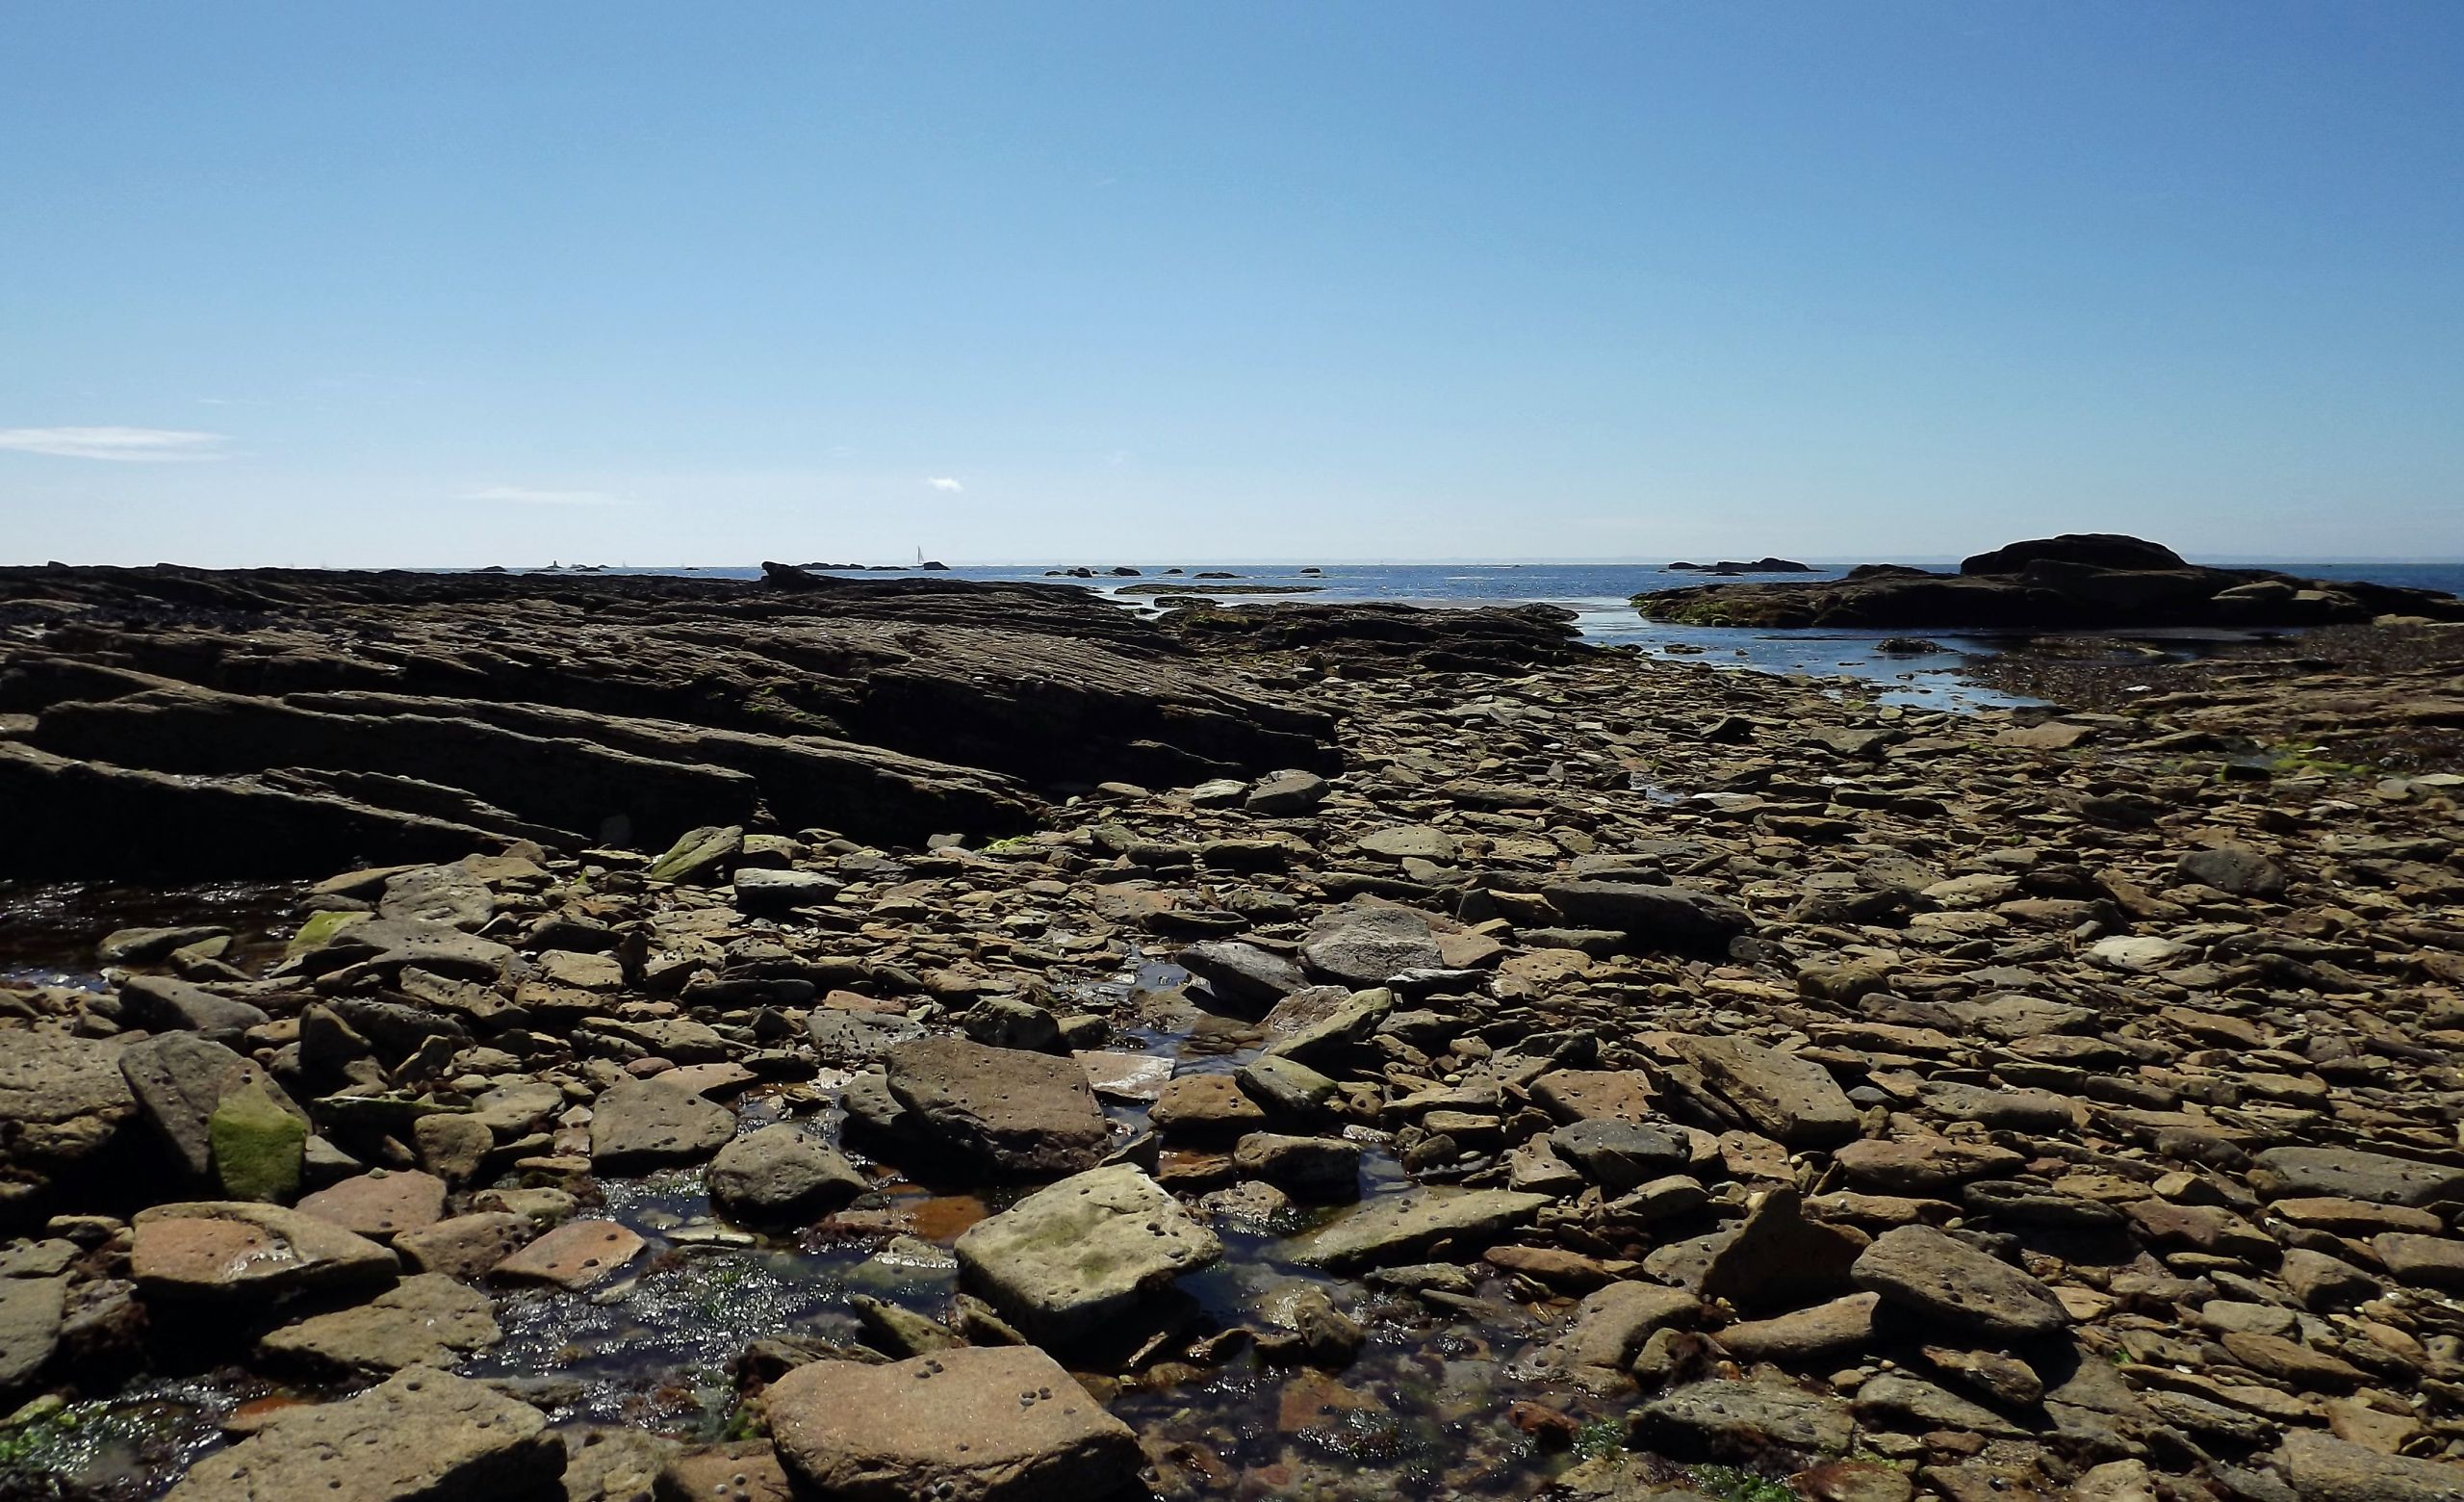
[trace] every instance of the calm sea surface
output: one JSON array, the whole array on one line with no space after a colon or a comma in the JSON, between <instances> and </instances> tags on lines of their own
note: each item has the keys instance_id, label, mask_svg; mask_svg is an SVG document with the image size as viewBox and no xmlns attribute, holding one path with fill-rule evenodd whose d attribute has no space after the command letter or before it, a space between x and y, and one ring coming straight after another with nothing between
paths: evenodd
<instances>
[{"instance_id":1,"label":"calm sea surface","mask_svg":"<svg viewBox=\"0 0 2464 1502\"><path fill-rule=\"evenodd\" d=\"M1044 566L957 567L944 577L1072 583L1105 594L1127 607L1144 606L1156 597L1139 591L1153 584L1316 586L1312 593L1255 597L1217 595L1226 605L1270 604L1277 600L1330 602L1393 601L1431 606L1548 603L1575 610L1584 636L1604 642L1630 643L1649 653L1782 674L1852 677L1880 684L1884 701L1943 708L2012 701L1961 683L1954 675L1972 658L1994 653L2007 644L1990 636L1925 634L1946 650L1936 655L1882 657L1872 647L1886 634L1832 631L1782 632L1687 627L1645 621L1630 606L1630 596L1721 581L1700 573L1630 564L1481 564L1325 565L1318 574L1302 574L1296 565L1140 563L1138 578L1055 579ZM2306 577L2368 582L2464 593L2464 564L2291 563L2269 566ZM2218 636L2213 633L2148 633L2132 638L2187 654ZM738 578L758 577L757 567L645 571ZM1754 575L1745 579L1834 579L1847 571L1844 565L1806 575ZM1238 576L1209 580L1194 577L1202 572Z\"/></svg>"}]
</instances>

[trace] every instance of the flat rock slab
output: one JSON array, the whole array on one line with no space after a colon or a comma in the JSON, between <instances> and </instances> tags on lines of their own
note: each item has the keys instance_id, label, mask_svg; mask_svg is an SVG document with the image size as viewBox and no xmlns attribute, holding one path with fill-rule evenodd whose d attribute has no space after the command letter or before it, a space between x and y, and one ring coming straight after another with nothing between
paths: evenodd
<instances>
[{"instance_id":1,"label":"flat rock slab","mask_svg":"<svg viewBox=\"0 0 2464 1502\"><path fill-rule=\"evenodd\" d=\"M307 1291L380 1284L393 1281L400 1266L393 1251L318 1217L282 1207L243 1202L201 1202L158 1205L140 1212L135 1220L130 1275L148 1297L226 1302L270 1301Z\"/></svg>"},{"instance_id":2,"label":"flat rock slab","mask_svg":"<svg viewBox=\"0 0 2464 1502\"><path fill-rule=\"evenodd\" d=\"M1308 970L1352 987L1379 987L1409 971L1441 968L1444 961L1427 919L1406 909L1387 905L1339 909L1323 919L1301 946L1301 956Z\"/></svg>"},{"instance_id":3,"label":"flat rock slab","mask_svg":"<svg viewBox=\"0 0 2464 1502\"><path fill-rule=\"evenodd\" d=\"M683 1087L654 1079L622 1082L607 1089L593 1102L590 1137L593 1166L608 1172L627 1173L706 1159L734 1135L736 1119L732 1111Z\"/></svg>"},{"instance_id":4,"label":"flat rock slab","mask_svg":"<svg viewBox=\"0 0 2464 1502\"><path fill-rule=\"evenodd\" d=\"M344 1180L302 1199L295 1207L301 1213L317 1217L372 1239L389 1241L397 1234L435 1225L442 1218L448 1189L443 1180L428 1173L378 1170Z\"/></svg>"},{"instance_id":5,"label":"flat rock slab","mask_svg":"<svg viewBox=\"0 0 2464 1502\"><path fill-rule=\"evenodd\" d=\"M0 1394L13 1394L46 1365L57 1348L63 1325L68 1279L63 1277L0 1277Z\"/></svg>"},{"instance_id":6,"label":"flat rock slab","mask_svg":"<svg viewBox=\"0 0 2464 1502\"><path fill-rule=\"evenodd\" d=\"M1291 1258L1300 1264L1339 1270L1397 1261L1424 1253L1444 1241L1469 1247L1491 1240L1527 1221L1553 1201L1549 1196L1494 1189L1462 1190L1428 1185L1370 1202L1289 1244Z\"/></svg>"},{"instance_id":7,"label":"flat rock slab","mask_svg":"<svg viewBox=\"0 0 2464 1502\"><path fill-rule=\"evenodd\" d=\"M0 1030L0 1120L10 1124L9 1157L25 1166L57 1166L79 1160L102 1149L138 1106L118 1065L121 1046L47 1030L15 1028Z\"/></svg>"},{"instance_id":8,"label":"flat rock slab","mask_svg":"<svg viewBox=\"0 0 2464 1502\"><path fill-rule=\"evenodd\" d=\"M2280 1452L2287 1477L2302 1502L2451 1502L2464 1494L2464 1466L2429 1460L2390 1455L2312 1430L2287 1434Z\"/></svg>"},{"instance_id":9,"label":"flat rock slab","mask_svg":"<svg viewBox=\"0 0 2464 1502\"><path fill-rule=\"evenodd\" d=\"M2268 1198L2339 1197L2377 1204L2414 1207L2464 1197L2464 1168L2427 1163L2350 1149L2288 1147L2258 1153L2250 1184Z\"/></svg>"},{"instance_id":10,"label":"flat rock slab","mask_svg":"<svg viewBox=\"0 0 2464 1502\"><path fill-rule=\"evenodd\" d=\"M1638 1407L1630 1422L1635 1438L1681 1458L1757 1460L1778 1447L1835 1455L1847 1451L1856 1428L1850 1407L1838 1398L1811 1390L1775 1373L1750 1381L1704 1381L1678 1387Z\"/></svg>"},{"instance_id":11,"label":"flat rock slab","mask_svg":"<svg viewBox=\"0 0 2464 1502\"><path fill-rule=\"evenodd\" d=\"M2031 1275L1994 1257L1947 1233L1929 1227L1908 1226L1886 1231L1856 1258L1851 1274L1859 1287L1881 1294L1886 1305L1943 1330L2008 1341L2049 1335L2066 1327L2071 1317L2051 1289Z\"/></svg>"},{"instance_id":12,"label":"flat rock slab","mask_svg":"<svg viewBox=\"0 0 2464 1502\"><path fill-rule=\"evenodd\" d=\"M438 1273L415 1275L363 1306L316 1316L273 1331L259 1340L259 1355L270 1362L323 1375L388 1374L417 1365L447 1366L460 1354L495 1345L501 1336L488 1296Z\"/></svg>"},{"instance_id":13,"label":"flat rock slab","mask_svg":"<svg viewBox=\"0 0 2464 1502\"><path fill-rule=\"evenodd\" d=\"M1731 1038L1685 1038L1676 1044L1682 1055L1702 1073L1707 1082L1761 1130L1792 1149L1833 1147L1855 1139L1861 1129L1861 1114L1827 1070L1813 1061Z\"/></svg>"},{"instance_id":14,"label":"flat rock slab","mask_svg":"<svg viewBox=\"0 0 2464 1502\"><path fill-rule=\"evenodd\" d=\"M1081 1049L1072 1054L1086 1074L1091 1089L1101 1098L1138 1103L1151 1103L1159 1099L1173 1074L1174 1060L1164 1056Z\"/></svg>"},{"instance_id":15,"label":"flat rock slab","mask_svg":"<svg viewBox=\"0 0 2464 1502\"><path fill-rule=\"evenodd\" d=\"M938 1502L1092 1502L1132 1487L1144 1461L1134 1432L1085 1392L1060 1364L1034 1347L958 1348L884 1365L824 1360L797 1367L769 1387L764 1397L778 1456L788 1475L813 1496L833 1502L908 1502L928 1496Z\"/></svg>"},{"instance_id":16,"label":"flat rock slab","mask_svg":"<svg viewBox=\"0 0 2464 1502\"><path fill-rule=\"evenodd\" d=\"M1004 1175L1051 1178L1094 1167L1111 1141L1111 1126L1097 1106L1083 1069L1073 1059L985 1046L955 1038L934 1037L899 1045L885 1055L888 1090L930 1142Z\"/></svg>"},{"instance_id":17,"label":"flat rock slab","mask_svg":"<svg viewBox=\"0 0 2464 1502\"><path fill-rule=\"evenodd\" d=\"M958 1238L954 1250L968 1278L1029 1335L1056 1344L1083 1338L1128 1313L1142 1297L1220 1257L1221 1243L1193 1219L1173 1196L1134 1166L1116 1165L1075 1175L1030 1195L1006 1211L977 1223Z\"/></svg>"},{"instance_id":18,"label":"flat rock slab","mask_svg":"<svg viewBox=\"0 0 2464 1502\"><path fill-rule=\"evenodd\" d=\"M580 1289L606 1280L631 1262L647 1246L641 1236L618 1223L602 1220L572 1221L552 1230L496 1263L491 1276L507 1281L554 1283L572 1289Z\"/></svg>"},{"instance_id":19,"label":"flat rock slab","mask_svg":"<svg viewBox=\"0 0 2464 1502\"><path fill-rule=\"evenodd\" d=\"M474 1382L428 1368L413 1368L366 1392L340 1402L296 1408L274 1414L256 1435L197 1463L168 1495L168 1502L444 1502L450 1497L511 1502L559 1498L567 1453L539 1411Z\"/></svg>"}]
</instances>

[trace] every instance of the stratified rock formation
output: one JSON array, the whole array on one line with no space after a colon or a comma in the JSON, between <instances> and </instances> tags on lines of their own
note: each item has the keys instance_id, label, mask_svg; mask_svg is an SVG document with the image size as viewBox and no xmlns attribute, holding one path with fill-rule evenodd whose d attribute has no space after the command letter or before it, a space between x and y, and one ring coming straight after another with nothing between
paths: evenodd
<instances>
[{"instance_id":1,"label":"stratified rock formation","mask_svg":"<svg viewBox=\"0 0 2464 1502\"><path fill-rule=\"evenodd\" d=\"M1031 824L1044 795L1111 779L1160 783L1335 763L1329 717L1206 668L1177 637L1073 587L916 579L846 581L770 564L759 583L666 577L53 568L0 570L0 836L13 874L133 878L297 874L363 860L438 860L505 837L569 849L603 843L657 850L696 827L818 828L871 841L1009 834Z\"/></svg>"}]
</instances>

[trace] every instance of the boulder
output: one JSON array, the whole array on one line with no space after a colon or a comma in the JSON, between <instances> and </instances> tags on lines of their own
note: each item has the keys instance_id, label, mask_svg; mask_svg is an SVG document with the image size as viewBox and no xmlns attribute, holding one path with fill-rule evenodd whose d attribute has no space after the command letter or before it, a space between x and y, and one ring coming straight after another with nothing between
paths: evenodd
<instances>
[{"instance_id":1,"label":"boulder","mask_svg":"<svg viewBox=\"0 0 2464 1502\"><path fill-rule=\"evenodd\" d=\"M1380 987L1410 971L1441 968L1444 962L1427 919L1410 910L1392 906L1363 906L1339 909L1321 920L1301 945L1301 958L1309 971L1355 988Z\"/></svg>"},{"instance_id":2,"label":"boulder","mask_svg":"<svg viewBox=\"0 0 2464 1502\"><path fill-rule=\"evenodd\" d=\"M1053 1359L1031 1347L963 1347L882 1365L825 1360L795 1367L771 1385L763 1396L779 1459L790 1477L813 1497L848 1502L1093 1502L1133 1487L1144 1460L1134 1432L1096 1403Z\"/></svg>"},{"instance_id":3,"label":"boulder","mask_svg":"<svg viewBox=\"0 0 2464 1502\"><path fill-rule=\"evenodd\" d=\"M1265 1009L1307 984L1301 970L1293 961L1255 945L1232 940L1186 945L1177 956L1178 962L1228 1003Z\"/></svg>"},{"instance_id":4,"label":"boulder","mask_svg":"<svg viewBox=\"0 0 2464 1502\"><path fill-rule=\"evenodd\" d=\"M896 1045L885 1054L888 1091L904 1110L900 1125L929 1145L1006 1176L1050 1178L1092 1168L1110 1145L1111 1128L1096 1103L1083 1071L1072 1059L1027 1051L991 1048L959 1039L936 1037Z\"/></svg>"},{"instance_id":5,"label":"boulder","mask_svg":"<svg viewBox=\"0 0 2464 1502\"><path fill-rule=\"evenodd\" d=\"M646 1249L646 1241L627 1227L606 1220L576 1220L556 1227L496 1262L489 1276L504 1282L551 1283L577 1290L594 1285L619 1273Z\"/></svg>"},{"instance_id":6,"label":"boulder","mask_svg":"<svg viewBox=\"0 0 2464 1502\"><path fill-rule=\"evenodd\" d=\"M2037 562L2047 560L2107 570L2174 570L2189 566L2176 552L2160 544L2122 534L2097 533L2066 535L2017 542L1964 558L1959 572L1969 576L2020 574Z\"/></svg>"},{"instance_id":7,"label":"boulder","mask_svg":"<svg viewBox=\"0 0 2464 1502\"><path fill-rule=\"evenodd\" d=\"M1180 1275L1209 1265L1222 1254L1220 1243L1191 1217L1174 1197L1135 1167L1124 1164L1090 1170L1046 1186L1001 1212L977 1223L959 1237L954 1249L964 1274L1022 1331L1048 1345L1084 1340L1127 1317L1143 1297L1169 1285Z\"/></svg>"},{"instance_id":8,"label":"boulder","mask_svg":"<svg viewBox=\"0 0 2464 1502\"><path fill-rule=\"evenodd\" d=\"M1458 1256L1494 1241L1508 1230L1530 1220L1553 1200L1545 1195L1495 1189L1463 1189L1430 1185L1373 1200L1290 1243L1289 1259L1303 1265L1339 1271L1400 1261L1447 1246Z\"/></svg>"},{"instance_id":9,"label":"boulder","mask_svg":"<svg viewBox=\"0 0 2464 1502\"><path fill-rule=\"evenodd\" d=\"M1543 892L1551 905L1575 926L1613 930L1626 935L1630 946L1646 950L1724 951L1730 941L1749 930L1752 921L1743 909L1725 898L1688 889L1634 882L1578 879L1553 882Z\"/></svg>"},{"instance_id":10,"label":"boulder","mask_svg":"<svg viewBox=\"0 0 2464 1502\"><path fill-rule=\"evenodd\" d=\"M1677 1040L1678 1050L1702 1073L1707 1082L1760 1130L1791 1148L1835 1148L1857 1137L1861 1128L1861 1116L1825 1068L1813 1061L1733 1038L1695 1037Z\"/></svg>"},{"instance_id":11,"label":"boulder","mask_svg":"<svg viewBox=\"0 0 2464 1502\"><path fill-rule=\"evenodd\" d=\"M2393 1455L2317 1431L2297 1430L2285 1436L2279 1454L2283 1470L2301 1502L2451 1502L2464 1495L2464 1467L2446 1462Z\"/></svg>"},{"instance_id":12,"label":"boulder","mask_svg":"<svg viewBox=\"0 0 2464 1502\"><path fill-rule=\"evenodd\" d=\"M705 1176L714 1205L735 1219L769 1224L810 1218L845 1204L866 1189L866 1181L840 1152L795 1126L783 1123L764 1127L728 1143L708 1164Z\"/></svg>"},{"instance_id":13,"label":"boulder","mask_svg":"<svg viewBox=\"0 0 2464 1502\"><path fill-rule=\"evenodd\" d=\"M630 1173L706 1159L733 1137L737 1119L730 1109L687 1089L654 1077L612 1085L593 1101L590 1127L591 1155L594 1166L603 1172Z\"/></svg>"},{"instance_id":14,"label":"boulder","mask_svg":"<svg viewBox=\"0 0 2464 1502\"><path fill-rule=\"evenodd\" d=\"M363 1306L314 1316L270 1333L258 1342L258 1356L272 1364L320 1376L384 1375L418 1365L448 1367L462 1354L495 1345L501 1337L488 1296L441 1274L424 1273L409 1277Z\"/></svg>"},{"instance_id":15,"label":"boulder","mask_svg":"<svg viewBox=\"0 0 2464 1502\"><path fill-rule=\"evenodd\" d=\"M201 1180L214 1167L211 1122L215 1112L235 1090L251 1085L304 1126L307 1118L272 1082L259 1065L223 1045L189 1032L164 1034L127 1047L119 1055L119 1068L139 1106L186 1174Z\"/></svg>"},{"instance_id":16,"label":"boulder","mask_svg":"<svg viewBox=\"0 0 2464 1502\"><path fill-rule=\"evenodd\" d=\"M43 1369L58 1348L64 1322L68 1278L63 1277L0 1277L0 1400L13 1397Z\"/></svg>"},{"instance_id":17,"label":"boulder","mask_svg":"<svg viewBox=\"0 0 2464 1502\"><path fill-rule=\"evenodd\" d=\"M400 1232L418 1230L433 1225L442 1219L448 1187L439 1178L424 1172L376 1169L341 1181L299 1200L296 1208L301 1213L316 1216L373 1240L389 1241Z\"/></svg>"},{"instance_id":18,"label":"boulder","mask_svg":"<svg viewBox=\"0 0 2464 1502\"><path fill-rule=\"evenodd\" d=\"M168 1494L167 1502L442 1502L461 1498L526 1502L558 1500L567 1453L539 1411L479 1384L426 1367L414 1367L353 1398L280 1411L242 1442L199 1461Z\"/></svg>"},{"instance_id":19,"label":"boulder","mask_svg":"<svg viewBox=\"0 0 2464 1502\"><path fill-rule=\"evenodd\" d=\"M137 1113L137 1102L117 1064L122 1046L41 1028L0 1028L0 1161L40 1178L95 1156L113 1142L121 1126Z\"/></svg>"},{"instance_id":20,"label":"boulder","mask_svg":"<svg viewBox=\"0 0 2464 1502\"><path fill-rule=\"evenodd\" d=\"M244 1202L198 1202L160 1204L139 1212L135 1218L130 1276L148 1298L227 1304L266 1303L306 1292L385 1285L393 1282L400 1266L394 1253L372 1241L298 1210Z\"/></svg>"},{"instance_id":21,"label":"boulder","mask_svg":"<svg viewBox=\"0 0 2464 1502\"><path fill-rule=\"evenodd\" d=\"M1885 1232L1855 1260L1851 1275L1859 1287L1881 1294L1884 1304L1919 1321L1928 1334L1938 1331L2005 1341L2024 1340L2053 1334L2068 1326L2071 1316L2050 1289L2034 1277L1940 1230L1912 1224Z\"/></svg>"},{"instance_id":22,"label":"boulder","mask_svg":"<svg viewBox=\"0 0 2464 1502\"><path fill-rule=\"evenodd\" d=\"M2338 1197L2389 1205L2417 1206L2464 1198L2464 1167L2430 1163L2346 1148L2285 1147L2259 1152L2249 1182L2266 1198Z\"/></svg>"}]
</instances>

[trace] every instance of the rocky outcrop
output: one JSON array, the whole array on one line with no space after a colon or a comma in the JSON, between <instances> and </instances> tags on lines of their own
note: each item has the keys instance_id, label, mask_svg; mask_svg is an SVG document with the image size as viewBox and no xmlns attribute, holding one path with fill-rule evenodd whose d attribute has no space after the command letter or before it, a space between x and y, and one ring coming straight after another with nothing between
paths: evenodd
<instances>
[{"instance_id":1,"label":"rocky outcrop","mask_svg":"<svg viewBox=\"0 0 2464 1502\"><path fill-rule=\"evenodd\" d=\"M784 1468L813 1496L851 1502L902 1502L925 1496L955 1502L1101 1502L1131 1486L1142 1461L1135 1433L1093 1399L1051 1358L1031 1347L957 1349L882 1366L825 1360L796 1368L769 1389L764 1404Z\"/></svg>"},{"instance_id":2,"label":"rocky outcrop","mask_svg":"<svg viewBox=\"0 0 2464 1502\"><path fill-rule=\"evenodd\" d=\"M885 840L1010 833L1033 821L1042 793L1115 779L1159 783L1334 763L1330 718L1198 662L1185 641L1072 587L918 579L846 581L777 567L761 583L610 575L443 575L49 568L0 570L0 607L14 634L0 660L0 839L13 873L140 878L301 874L368 860L423 860L519 838L560 849L601 844L658 849L691 827L763 823Z\"/></svg>"},{"instance_id":3,"label":"rocky outcrop","mask_svg":"<svg viewBox=\"0 0 2464 1502\"><path fill-rule=\"evenodd\" d=\"M1632 604L1647 618L1705 626L1875 630L1938 629L2021 631L2318 626L2392 614L2464 620L2464 600L2439 592L2349 582L2312 581L2267 570L2192 566L2159 544L2112 534L2073 534L2012 545L1965 559L1959 574L1938 574L1892 565L1861 566L1837 581L1706 585L1633 596Z\"/></svg>"},{"instance_id":4,"label":"rocky outcrop","mask_svg":"<svg viewBox=\"0 0 2464 1502\"><path fill-rule=\"evenodd\" d=\"M438 1502L447 1497L484 1497L511 1502L542 1502L560 1496L566 1454L540 1411L471 1381L426 1367L415 1367L366 1392L339 1403L292 1408L270 1417L260 1431L233 1447L200 1461L169 1494L173 1502Z\"/></svg>"}]
</instances>

